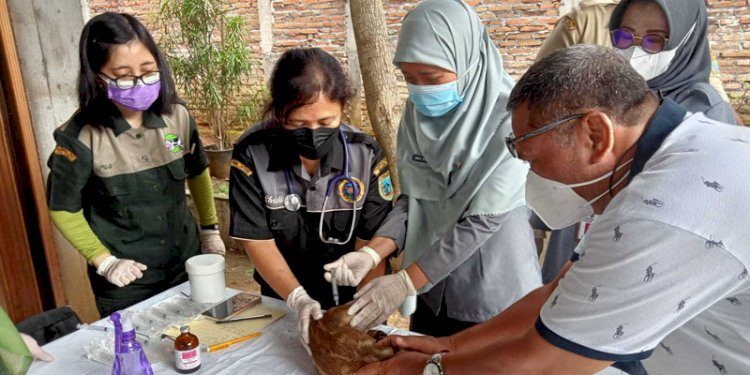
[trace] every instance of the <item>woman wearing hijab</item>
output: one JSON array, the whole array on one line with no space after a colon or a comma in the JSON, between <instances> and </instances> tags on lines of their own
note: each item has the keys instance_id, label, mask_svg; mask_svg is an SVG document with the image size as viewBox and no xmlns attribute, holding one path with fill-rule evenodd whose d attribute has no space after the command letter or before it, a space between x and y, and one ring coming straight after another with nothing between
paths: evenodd
<instances>
[{"instance_id":1,"label":"woman wearing hijab","mask_svg":"<svg viewBox=\"0 0 750 375\"><path fill-rule=\"evenodd\" d=\"M510 156L504 144L504 137L511 132L511 115L504 108L514 82L503 69L502 60L487 31L472 8L458 0L429 0L423 2L406 16L401 27L394 63L403 72L409 92L399 129L397 154L402 191L408 198L408 223L402 270L396 274L379 277L367 284L355 295L356 301L349 310L353 326L364 329L381 322L411 295L419 294L411 330L432 335L447 335L489 319L541 284L536 251L525 205L524 186L527 167Z\"/></svg>"},{"instance_id":2,"label":"woman wearing hijab","mask_svg":"<svg viewBox=\"0 0 750 375\"><path fill-rule=\"evenodd\" d=\"M661 98L668 98L682 105L692 112L702 112L709 118L731 124L737 124L731 107L710 84L711 61L707 31L707 13L704 0L623 0L618 4L613 13L609 25L614 46L647 81L650 88L659 92Z\"/></svg>"}]
</instances>

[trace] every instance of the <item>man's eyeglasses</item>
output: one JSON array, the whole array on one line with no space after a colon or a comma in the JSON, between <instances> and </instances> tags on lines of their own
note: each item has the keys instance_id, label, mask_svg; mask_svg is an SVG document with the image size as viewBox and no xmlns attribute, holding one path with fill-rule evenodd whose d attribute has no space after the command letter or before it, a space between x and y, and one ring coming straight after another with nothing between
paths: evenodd
<instances>
[{"instance_id":1,"label":"man's eyeglasses","mask_svg":"<svg viewBox=\"0 0 750 375\"><path fill-rule=\"evenodd\" d=\"M144 85L153 85L160 82L161 75L161 71L152 71L143 74L139 76L124 76L116 78L112 78L103 73L99 73L109 81L114 83L118 88L123 89L130 89L136 86L139 79Z\"/></svg>"},{"instance_id":2,"label":"man's eyeglasses","mask_svg":"<svg viewBox=\"0 0 750 375\"><path fill-rule=\"evenodd\" d=\"M626 49L633 45L636 40L640 40L642 49L649 53L655 54L663 50L666 46L667 42L669 39L657 34L647 34L642 37L635 36L631 31L619 28L611 31L612 44L619 49Z\"/></svg>"},{"instance_id":3,"label":"man's eyeglasses","mask_svg":"<svg viewBox=\"0 0 750 375\"><path fill-rule=\"evenodd\" d=\"M585 115L583 114L577 114L562 118L541 127L524 135L515 138L512 132L505 140L506 145L510 153L513 157L518 158L517 150L515 145L520 142L552 130L562 125L571 120L581 118Z\"/></svg>"}]
</instances>

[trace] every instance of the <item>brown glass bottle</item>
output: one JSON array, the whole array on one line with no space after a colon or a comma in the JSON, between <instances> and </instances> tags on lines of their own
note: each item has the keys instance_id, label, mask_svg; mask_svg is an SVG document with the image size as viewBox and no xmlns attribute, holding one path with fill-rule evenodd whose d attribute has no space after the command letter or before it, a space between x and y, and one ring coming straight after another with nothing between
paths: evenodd
<instances>
[{"instance_id":1,"label":"brown glass bottle","mask_svg":"<svg viewBox=\"0 0 750 375\"><path fill-rule=\"evenodd\" d=\"M201 366L200 349L198 337L190 332L190 326L181 326L180 329L181 334L176 338L174 343L175 353L175 363L176 371L183 374L192 373L198 370Z\"/></svg>"}]
</instances>

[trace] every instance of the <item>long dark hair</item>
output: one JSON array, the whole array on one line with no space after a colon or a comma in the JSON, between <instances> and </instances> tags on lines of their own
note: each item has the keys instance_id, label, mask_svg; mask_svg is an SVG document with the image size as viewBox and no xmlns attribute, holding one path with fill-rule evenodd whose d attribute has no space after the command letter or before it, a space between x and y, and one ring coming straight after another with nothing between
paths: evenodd
<instances>
[{"instance_id":1,"label":"long dark hair","mask_svg":"<svg viewBox=\"0 0 750 375\"><path fill-rule=\"evenodd\" d=\"M315 101L321 92L331 100L342 104L342 110L353 95L347 77L337 60L326 52L318 48L296 48L285 51L277 62L272 75L270 87L271 97L266 113L274 126L279 126L285 122L289 114L295 109Z\"/></svg>"},{"instance_id":2,"label":"long dark hair","mask_svg":"<svg viewBox=\"0 0 750 375\"><path fill-rule=\"evenodd\" d=\"M96 16L89 20L83 29L79 43L80 71L78 82L79 111L90 118L98 119L116 112L114 104L107 98L106 90L97 83L97 76L101 71L101 67L107 63L112 48L118 45L126 44L136 40L144 44L154 57L161 72L161 88L159 97L149 109L155 113L166 114L172 113L173 107L177 102L174 82L171 72L164 56L159 49L151 35L144 25L131 15L121 13L107 12Z\"/></svg>"}]
</instances>

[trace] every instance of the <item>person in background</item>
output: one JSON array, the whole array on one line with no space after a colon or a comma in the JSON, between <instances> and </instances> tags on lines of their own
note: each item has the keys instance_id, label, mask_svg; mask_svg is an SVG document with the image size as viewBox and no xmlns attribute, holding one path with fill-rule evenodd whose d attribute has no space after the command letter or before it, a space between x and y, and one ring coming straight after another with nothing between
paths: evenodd
<instances>
[{"instance_id":1,"label":"person in background","mask_svg":"<svg viewBox=\"0 0 750 375\"><path fill-rule=\"evenodd\" d=\"M731 124L736 124L733 109L709 83L711 71L711 58L707 33L708 17L704 0L623 0L617 5L612 14L609 25L615 50L622 54L647 81L650 88L658 92L660 97L672 99L692 112L702 112L709 118Z\"/></svg>"},{"instance_id":2,"label":"person in background","mask_svg":"<svg viewBox=\"0 0 750 375\"><path fill-rule=\"evenodd\" d=\"M583 0L573 6L571 11L560 18L551 32L545 39L536 56L537 61L545 57L556 50L579 44L594 44L611 47L611 37L609 29L609 22L612 12L620 0Z\"/></svg>"},{"instance_id":3,"label":"person in background","mask_svg":"<svg viewBox=\"0 0 750 375\"><path fill-rule=\"evenodd\" d=\"M178 102L170 69L147 29L134 17L126 14L107 12L92 18L84 27L80 41L80 72L78 80L79 109L70 120L54 131L56 146L49 160L48 203L52 220L64 236L86 259L90 265L88 274L99 312L106 316L187 280L184 261L200 252L224 254L225 248L219 234L207 161L195 122L184 105ZM186 180L200 217L200 229L186 203L185 188Z\"/></svg>"},{"instance_id":4,"label":"person in background","mask_svg":"<svg viewBox=\"0 0 750 375\"><path fill-rule=\"evenodd\" d=\"M668 98L661 100L626 60L612 49L594 45L580 45L556 51L533 65L513 89L507 106L513 113L513 131L505 141L512 154L531 163L526 185L528 205L546 222L572 223L594 213L599 215L576 250L576 255L555 281L532 292L492 320L446 338L388 336L382 344L402 350L393 359L363 368L356 374L593 374L615 361L643 360L648 374L750 374L750 326L746 323L750 308L750 236L743 226L750 220L750 207L745 195L750 178L744 163L750 156L750 129L729 125L692 112Z\"/></svg>"},{"instance_id":5,"label":"person in background","mask_svg":"<svg viewBox=\"0 0 750 375\"><path fill-rule=\"evenodd\" d=\"M321 311L351 300L357 286L370 272L382 274L386 262L380 262L403 244L405 210L392 208L394 193L385 156L373 138L341 121L342 112L352 95L347 76L335 58L319 48L288 49L276 63L270 85L271 98L267 112L268 119L247 130L234 148L230 180L231 236L240 240L256 268L254 278L259 282L262 295L285 299L290 309L298 314L300 337L307 350L309 319L321 319ZM340 259L342 266L326 274L323 267ZM332 295L331 279L339 280L338 296ZM354 266L352 259L360 259Z\"/></svg>"},{"instance_id":6,"label":"person in background","mask_svg":"<svg viewBox=\"0 0 750 375\"><path fill-rule=\"evenodd\" d=\"M4 309L0 306L0 374L4 374L19 375L26 374L33 360L36 359L49 362L55 359L52 355L41 349L36 340L32 337L24 333L20 333L16 328Z\"/></svg>"},{"instance_id":7,"label":"person in background","mask_svg":"<svg viewBox=\"0 0 750 375\"><path fill-rule=\"evenodd\" d=\"M398 164L402 191L408 201L407 231L402 271L377 278L359 290L348 313L353 316L351 324L360 329L366 329L385 320L400 305L419 291L415 312L411 319L411 330L421 333L447 335L491 318L540 285L539 267L524 198L524 178L528 167L512 157L504 146L504 137L510 130L510 113L504 108L514 82L504 70L502 59L489 34L474 10L462 1L429 0L421 3L404 18L393 63L403 72L409 93L398 132Z\"/></svg>"},{"instance_id":8,"label":"person in background","mask_svg":"<svg viewBox=\"0 0 750 375\"><path fill-rule=\"evenodd\" d=\"M575 5L571 11L560 18L551 32L545 39L536 56L537 61L556 50L578 44L594 44L611 47L612 42L609 24L613 11L620 0L583 0ZM725 101L730 102L722 83L717 60L710 47L709 41L709 50L711 54L711 71L709 82ZM707 8L708 1L704 0Z\"/></svg>"}]
</instances>

